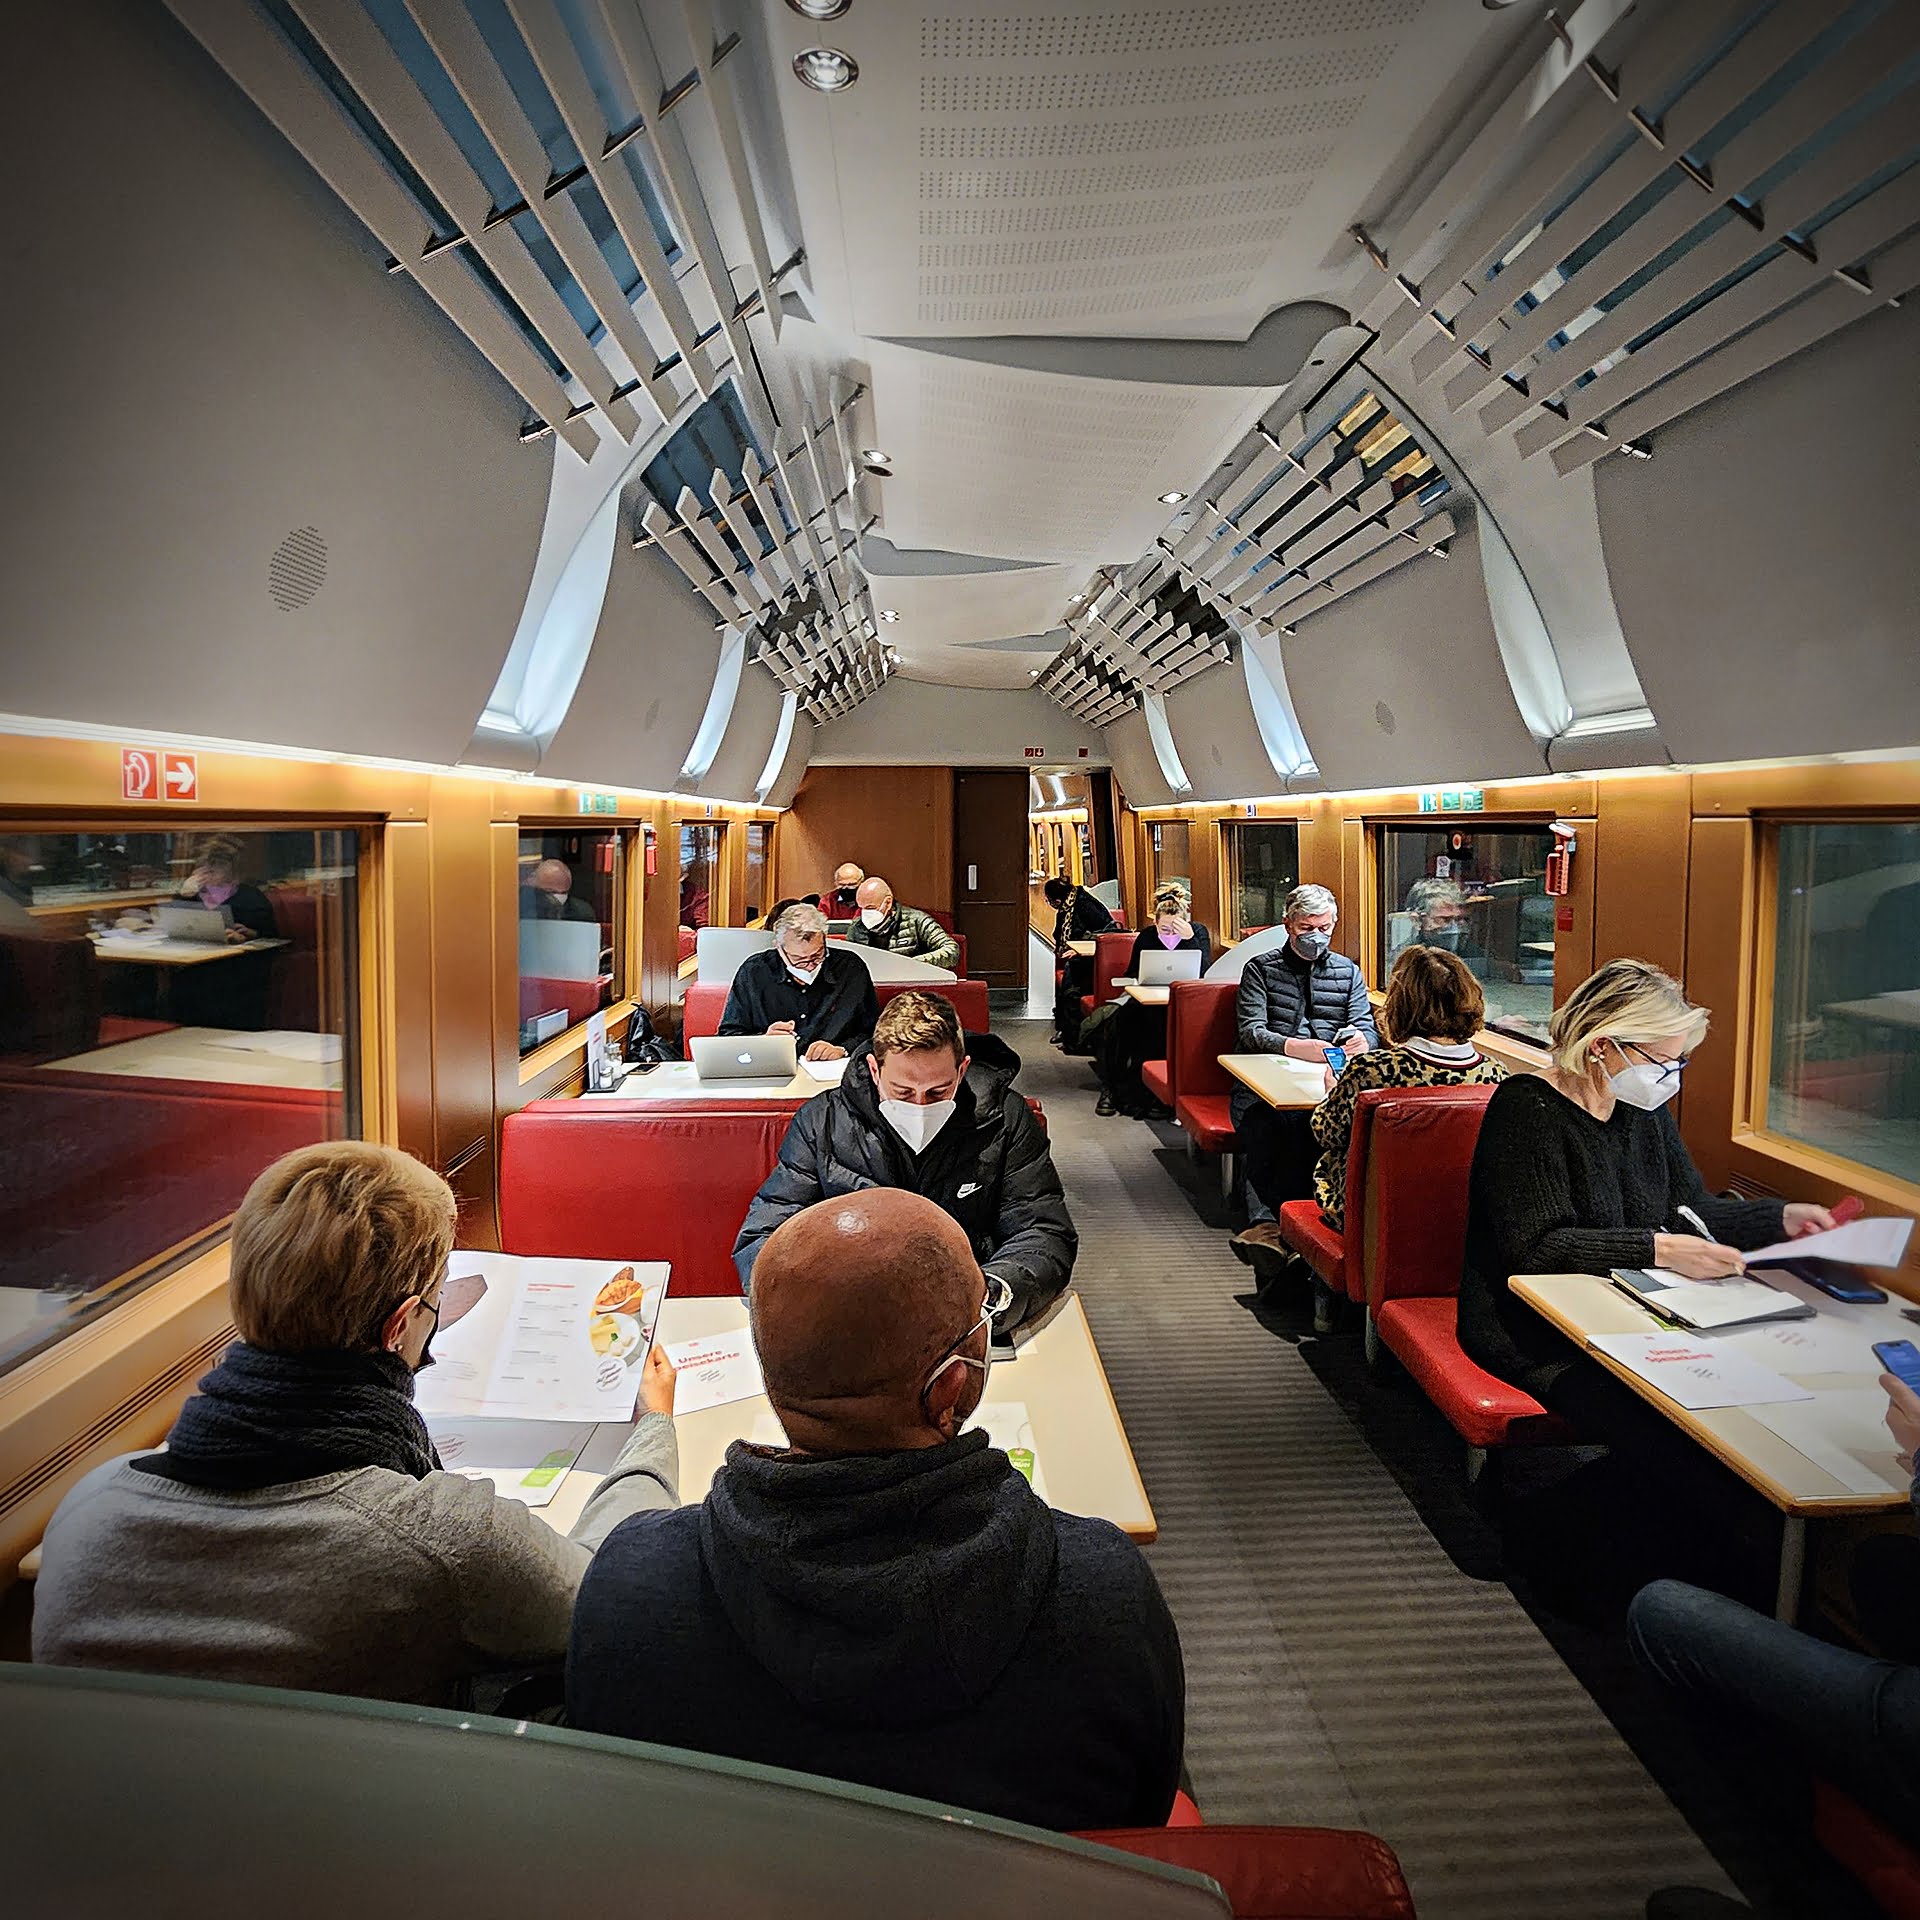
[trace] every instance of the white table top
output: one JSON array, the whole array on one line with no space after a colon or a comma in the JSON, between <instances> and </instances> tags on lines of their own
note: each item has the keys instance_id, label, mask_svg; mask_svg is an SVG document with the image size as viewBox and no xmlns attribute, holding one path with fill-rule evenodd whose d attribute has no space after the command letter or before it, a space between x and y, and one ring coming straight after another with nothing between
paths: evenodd
<instances>
[{"instance_id":1,"label":"white table top","mask_svg":"<svg viewBox=\"0 0 1920 1920\"><path fill-rule=\"evenodd\" d=\"M1309 1109L1317 1106L1327 1093L1324 1066L1279 1055L1256 1053L1219 1054L1219 1063L1237 1080L1276 1109Z\"/></svg>"},{"instance_id":2,"label":"white table top","mask_svg":"<svg viewBox=\"0 0 1920 1920\"><path fill-rule=\"evenodd\" d=\"M219 1028L185 1026L154 1033L63 1059L41 1063L40 1070L173 1079L223 1084L338 1091L342 1085L342 1062L305 1059L272 1050L273 1033L241 1033ZM291 1041L312 1040L316 1035L289 1036Z\"/></svg>"},{"instance_id":3,"label":"white table top","mask_svg":"<svg viewBox=\"0 0 1920 1920\"><path fill-rule=\"evenodd\" d=\"M200 965L250 952L255 953L286 947L291 942L277 937L255 937L243 942L223 943L190 941L142 935L109 934L93 938L96 954L103 960L177 967Z\"/></svg>"},{"instance_id":4,"label":"white table top","mask_svg":"<svg viewBox=\"0 0 1920 1920\"><path fill-rule=\"evenodd\" d=\"M1109 1519L1136 1541L1151 1542L1158 1529L1078 1298L1070 1292L1012 1360L996 1360L987 1378L987 1401L1024 1403L1034 1431L1034 1451L1053 1504L1064 1511ZM749 1437L757 1421L772 1410L764 1395L677 1418L681 1501L690 1505L703 1499L732 1442ZM570 1529L631 1431L626 1425L601 1425L551 1503L535 1511L561 1532ZM662 1310L659 1337L670 1344L739 1329L747 1324L747 1304L739 1298L675 1299L670 1295Z\"/></svg>"},{"instance_id":5,"label":"white table top","mask_svg":"<svg viewBox=\"0 0 1920 1920\"><path fill-rule=\"evenodd\" d=\"M814 1077L802 1069L789 1078L701 1080L691 1061L669 1061L645 1073L626 1071L620 1084L610 1092L586 1096L674 1100L761 1101L772 1099L808 1100L836 1083Z\"/></svg>"},{"instance_id":6,"label":"white table top","mask_svg":"<svg viewBox=\"0 0 1920 1920\"><path fill-rule=\"evenodd\" d=\"M1143 985L1135 979L1116 976L1113 982L1127 997L1144 1006L1164 1008L1168 1005L1170 997L1170 987Z\"/></svg>"},{"instance_id":7,"label":"white table top","mask_svg":"<svg viewBox=\"0 0 1920 1920\"><path fill-rule=\"evenodd\" d=\"M1870 1022L1909 1028L1920 1028L1920 989L1904 989L1883 993L1867 998L1825 1004L1821 1011Z\"/></svg>"},{"instance_id":8,"label":"white table top","mask_svg":"<svg viewBox=\"0 0 1920 1920\"><path fill-rule=\"evenodd\" d=\"M1097 950L1095 940L1071 940L1064 943L1067 951L1076 957L1087 958L1093 957Z\"/></svg>"},{"instance_id":9,"label":"white table top","mask_svg":"<svg viewBox=\"0 0 1920 1920\"><path fill-rule=\"evenodd\" d=\"M1738 1407L1693 1411L1684 1409L1609 1355L1589 1347L1589 1354L1782 1510L1801 1515L1843 1511L1897 1511L1908 1504L1905 1492L1857 1493L1754 1417L1751 1408ZM1592 1334L1662 1332L1662 1323L1605 1277L1582 1274L1512 1276L1510 1289L1583 1347ZM1819 1314L1843 1321L1869 1348L1873 1342L1907 1338L1914 1326L1901 1318L1897 1298L1882 1305L1822 1304ZM1874 1373L1794 1374L1775 1369L1816 1394L1855 1391L1874 1383Z\"/></svg>"}]
</instances>

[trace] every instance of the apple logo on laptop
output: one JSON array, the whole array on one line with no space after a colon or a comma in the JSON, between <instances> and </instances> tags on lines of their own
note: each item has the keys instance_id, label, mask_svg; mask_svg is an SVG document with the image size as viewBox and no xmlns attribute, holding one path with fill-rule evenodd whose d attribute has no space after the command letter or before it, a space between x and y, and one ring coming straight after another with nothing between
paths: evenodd
<instances>
[{"instance_id":1,"label":"apple logo on laptop","mask_svg":"<svg viewBox=\"0 0 1920 1920\"><path fill-rule=\"evenodd\" d=\"M744 1066L752 1064L753 1057L751 1052L743 1052L736 1057L737 1063Z\"/></svg>"}]
</instances>

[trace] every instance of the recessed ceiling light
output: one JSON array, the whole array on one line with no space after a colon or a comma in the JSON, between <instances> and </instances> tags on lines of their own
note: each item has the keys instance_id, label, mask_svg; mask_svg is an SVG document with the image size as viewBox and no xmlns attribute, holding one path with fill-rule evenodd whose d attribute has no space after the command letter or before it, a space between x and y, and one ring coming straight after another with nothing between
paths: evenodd
<instances>
[{"instance_id":1,"label":"recessed ceiling light","mask_svg":"<svg viewBox=\"0 0 1920 1920\"><path fill-rule=\"evenodd\" d=\"M892 465L891 456L883 450L875 448L861 448L859 457L862 463L870 469L890 469Z\"/></svg>"},{"instance_id":2,"label":"recessed ceiling light","mask_svg":"<svg viewBox=\"0 0 1920 1920\"><path fill-rule=\"evenodd\" d=\"M1163 504L1174 505L1182 503L1187 497L1185 493L1177 490L1165 492L1159 497Z\"/></svg>"},{"instance_id":3,"label":"recessed ceiling light","mask_svg":"<svg viewBox=\"0 0 1920 1920\"><path fill-rule=\"evenodd\" d=\"M823 93L833 93L847 89L858 80L859 70L857 63L845 52L832 48L816 47L804 50L795 56L792 65L797 78L810 89Z\"/></svg>"},{"instance_id":4,"label":"recessed ceiling light","mask_svg":"<svg viewBox=\"0 0 1920 1920\"><path fill-rule=\"evenodd\" d=\"M845 14L851 6L851 0L787 0L788 7L797 14L812 21L821 22L832 20Z\"/></svg>"},{"instance_id":5,"label":"recessed ceiling light","mask_svg":"<svg viewBox=\"0 0 1920 1920\"><path fill-rule=\"evenodd\" d=\"M1084 592L1077 592L1070 596L1069 604L1079 604L1085 597Z\"/></svg>"},{"instance_id":6,"label":"recessed ceiling light","mask_svg":"<svg viewBox=\"0 0 1920 1920\"><path fill-rule=\"evenodd\" d=\"M900 616L896 610L890 609L881 609L878 617L882 622L890 624L897 622Z\"/></svg>"}]
</instances>

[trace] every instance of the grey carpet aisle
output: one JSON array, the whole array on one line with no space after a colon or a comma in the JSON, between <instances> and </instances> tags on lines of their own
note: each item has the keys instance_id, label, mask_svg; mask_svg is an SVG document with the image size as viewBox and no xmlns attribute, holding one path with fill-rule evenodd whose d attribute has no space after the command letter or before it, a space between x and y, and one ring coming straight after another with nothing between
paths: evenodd
<instances>
[{"instance_id":1,"label":"grey carpet aisle","mask_svg":"<svg viewBox=\"0 0 1920 1920\"><path fill-rule=\"evenodd\" d=\"M1039 1098L1082 1241L1076 1278L1161 1529L1150 1558L1179 1624L1188 1672L1187 1757L1197 1797L1210 1820L1364 1826L1399 1852L1423 1920L1638 1920L1648 1891L1677 1883L1731 1891L1715 1862L1502 1584L1471 1579L1454 1565L1295 1346L1268 1333L1233 1298L1251 1283L1218 1229L1202 1224L1156 1130L1134 1120L1095 1117L1088 1064L1047 1047L1044 1024L1006 1021L996 1028L1024 1055L1023 1089Z\"/></svg>"}]
</instances>

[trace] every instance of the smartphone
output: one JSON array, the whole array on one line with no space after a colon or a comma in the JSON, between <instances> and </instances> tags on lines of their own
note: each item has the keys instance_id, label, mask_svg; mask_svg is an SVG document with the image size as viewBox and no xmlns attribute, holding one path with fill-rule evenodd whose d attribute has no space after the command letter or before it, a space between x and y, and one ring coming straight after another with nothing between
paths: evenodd
<instances>
[{"instance_id":1,"label":"smartphone","mask_svg":"<svg viewBox=\"0 0 1920 1920\"><path fill-rule=\"evenodd\" d=\"M1781 1270L1794 1275L1838 1301L1850 1304L1881 1304L1889 1297L1884 1291L1867 1280L1860 1269L1847 1263L1810 1257L1802 1259L1767 1263L1767 1271L1777 1264Z\"/></svg>"},{"instance_id":2,"label":"smartphone","mask_svg":"<svg viewBox=\"0 0 1920 1920\"><path fill-rule=\"evenodd\" d=\"M1343 1048L1336 1046L1330 1046L1325 1055L1325 1064L1337 1080L1347 1062L1347 1054Z\"/></svg>"},{"instance_id":3,"label":"smartphone","mask_svg":"<svg viewBox=\"0 0 1920 1920\"><path fill-rule=\"evenodd\" d=\"M1920 1393L1920 1350L1910 1340L1875 1342L1872 1348L1885 1370L1916 1391Z\"/></svg>"}]
</instances>

